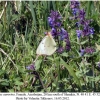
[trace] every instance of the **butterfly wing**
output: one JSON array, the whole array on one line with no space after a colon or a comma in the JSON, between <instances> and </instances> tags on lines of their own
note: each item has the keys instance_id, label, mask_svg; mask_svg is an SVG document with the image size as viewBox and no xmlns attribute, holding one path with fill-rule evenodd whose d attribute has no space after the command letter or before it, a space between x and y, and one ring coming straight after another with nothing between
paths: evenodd
<instances>
[{"instance_id":1,"label":"butterfly wing","mask_svg":"<svg viewBox=\"0 0 100 100\"><path fill-rule=\"evenodd\" d=\"M45 44L45 51L46 55L52 55L56 50L56 44L54 40L51 36L48 36L46 41Z\"/></svg>"},{"instance_id":2,"label":"butterfly wing","mask_svg":"<svg viewBox=\"0 0 100 100\"><path fill-rule=\"evenodd\" d=\"M47 37L46 35L40 43L36 51L36 54L40 55L45 54L45 49L44 45Z\"/></svg>"},{"instance_id":3,"label":"butterfly wing","mask_svg":"<svg viewBox=\"0 0 100 100\"><path fill-rule=\"evenodd\" d=\"M47 35L48 36L45 36L39 45L37 49L36 54L41 55L52 55L56 50L56 44L54 40L51 36Z\"/></svg>"}]
</instances>

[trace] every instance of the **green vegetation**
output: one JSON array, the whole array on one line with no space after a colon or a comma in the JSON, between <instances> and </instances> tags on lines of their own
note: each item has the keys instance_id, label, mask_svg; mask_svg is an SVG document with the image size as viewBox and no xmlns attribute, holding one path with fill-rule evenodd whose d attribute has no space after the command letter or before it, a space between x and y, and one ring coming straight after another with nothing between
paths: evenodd
<instances>
[{"instance_id":1,"label":"green vegetation","mask_svg":"<svg viewBox=\"0 0 100 100\"><path fill-rule=\"evenodd\" d=\"M78 21L69 19L73 16L72 11L70 7L70 1L21 1L23 2L17 1L0 1L0 92L82 92L90 92L94 91L96 92L100 92L100 52L97 48L95 44L96 42L99 46L100 44L100 1L80 1L80 9L84 9L86 13L85 17L88 21L92 19L90 26L94 28L94 34L90 35L87 39L87 37L82 37L78 42L78 39L76 33L77 27L75 27L75 23ZM36 50L39 44L45 35L44 33L48 31L52 31L48 23L48 18L50 15L51 10L56 11L57 11L61 14L62 18L62 25L64 29L68 32L71 48L69 51L65 51L61 53L56 52L52 55L48 56L39 56L39 57L35 63L35 70L28 70L26 67L33 63L36 57ZM88 50L85 52L90 52L81 56L80 53L80 47L86 48L87 47L92 47L94 51ZM61 44L65 45L64 43ZM79 28L82 29L82 27Z\"/></svg>"}]
</instances>

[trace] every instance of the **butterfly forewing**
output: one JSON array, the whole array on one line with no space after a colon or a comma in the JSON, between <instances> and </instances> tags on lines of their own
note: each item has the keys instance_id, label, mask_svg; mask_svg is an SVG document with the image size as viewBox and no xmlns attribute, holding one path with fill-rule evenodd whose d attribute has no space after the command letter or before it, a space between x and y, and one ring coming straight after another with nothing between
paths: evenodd
<instances>
[{"instance_id":1,"label":"butterfly forewing","mask_svg":"<svg viewBox=\"0 0 100 100\"><path fill-rule=\"evenodd\" d=\"M46 53L47 55L51 55L55 52L56 48L56 46L55 48L56 44L53 38L52 38L48 36L48 38L45 45L46 49L45 47Z\"/></svg>"},{"instance_id":2,"label":"butterfly forewing","mask_svg":"<svg viewBox=\"0 0 100 100\"><path fill-rule=\"evenodd\" d=\"M52 55L56 50L56 44L53 38L47 35L48 36L45 36L39 45L36 52L38 55Z\"/></svg>"}]
</instances>

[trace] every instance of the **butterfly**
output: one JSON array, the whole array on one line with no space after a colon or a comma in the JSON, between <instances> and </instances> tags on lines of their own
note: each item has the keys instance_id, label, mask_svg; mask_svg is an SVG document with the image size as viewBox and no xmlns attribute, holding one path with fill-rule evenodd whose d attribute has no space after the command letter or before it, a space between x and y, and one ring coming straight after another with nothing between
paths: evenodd
<instances>
[{"instance_id":1,"label":"butterfly","mask_svg":"<svg viewBox=\"0 0 100 100\"><path fill-rule=\"evenodd\" d=\"M50 32L47 32L46 36L43 38L38 47L36 51L36 54L39 55L51 55L55 52L57 48L56 47L56 43L52 36Z\"/></svg>"}]
</instances>

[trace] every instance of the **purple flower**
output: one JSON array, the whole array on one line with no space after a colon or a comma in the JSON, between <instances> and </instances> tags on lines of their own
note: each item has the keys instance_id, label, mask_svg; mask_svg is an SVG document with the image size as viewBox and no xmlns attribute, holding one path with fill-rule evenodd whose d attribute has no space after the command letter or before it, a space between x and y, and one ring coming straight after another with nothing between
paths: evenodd
<instances>
[{"instance_id":1,"label":"purple flower","mask_svg":"<svg viewBox=\"0 0 100 100\"><path fill-rule=\"evenodd\" d=\"M90 28L89 31L90 34L94 34L94 28Z\"/></svg>"},{"instance_id":2,"label":"purple flower","mask_svg":"<svg viewBox=\"0 0 100 100\"><path fill-rule=\"evenodd\" d=\"M68 52L71 48L71 45L69 39L69 38L65 40L66 42L66 46L65 48Z\"/></svg>"},{"instance_id":3,"label":"purple flower","mask_svg":"<svg viewBox=\"0 0 100 100\"><path fill-rule=\"evenodd\" d=\"M79 39L81 37L82 31L83 30L76 30L77 36Z\"/></svg>"},{"instance_id":4,"label":"purple flower","mask_svg":"<svg viewBox=\"0 0 100 100\"><path fill-rule=\"evenodd\" d=\"M69 51L71 48L70 41L69 40L69 36L67 32L64 28L61 28L60 35L60 40L65 40L66 44L66 45L65 49Z\"/></svg>"},{"instance_id":5,"label":"purple flower","mask_svg":"<svg viewBox=\"0 0 100 100\"><path fill-rule=\"evenodd\" d=\"M79 9L79 13L78 17L80 20L84 20L85 18L85 13L84 9L80 10Z\"/></svg>"},{"instance_id":6,"label":"purple flower","mask_svg":"<svg viewBox=\"0 0 100 100\"><path fill-rule=\"evenodd\" d=\"M85 26L88 26L90 24L90 20L85 20L84 23Z\"/></svg>"},{"instance_id":7,"label":"purple flower","mask_svg":"<svg viewBox=\"0 0 100 100\"><path fill-rule=\"evenodd\" d=\"M85 53L85 50L84 49L80 49L80 54L82 57Z\"/></svg>"},{"instance_id":8,"label":"purple flower","mask_svg":"<svg viewBox=\"0 0 100 100\"><path fill-rule=\"evenodd\" d=\"M63 19L62 18L58 11L51 11L50 15L52 19L56 20L55 19L57 18L59 20Z\"/></svg>"},{"instance_id":9,"label":"purple flower","mask_svg":"<svg viewBox=\"0 0 100 100\"><path fill-rule=\"evenodd\" d=\"M51 28L61 27L61 23L62 25L61 20L62 18L60 14L58 13L60 12L55 11L51 11L50 16L48 18L48 22Z\"/></svg>"},{"instance_id":10,"label":"purple flower","mask_svg":"<svg viewBox=\"0 0 100 100\"><path fill-rule=\"evenodd\" d=\"M63 28L61 27L62 23L61 19L62 20L61 14L60 16L59 12L55 11L51 11L49 18L48 16L48 21L51 28L51 32L52 36L56 38L57 40L58 38L58 41L59 47L57 51L60 53L64 51L64 49L70 50L71 46L70 45L69 37L67 31ZM63 39L66 43L66 47L63 48L62 44L60 44L59 39L59 37L61 41L62 40L63 42Z\"/></svg>"},{"instance_id":11,"label":"purple flower","mask_svg":"<svg viewBox=\"0 0 100 100\"><path fill-rule=\"evenodd\" d=\"M88 20L84 19L85 20L81 20L78 22L82 25L81 26L85 27L89 27L89 25L91 21L92 20Z\"/></svg>"},{"instance_id":12,"label":"purple flower","mask_svg":"<svg viewBox=\"0 0 100 100\"><path fill-rule=\"evenodd\" d=\"M80 22L76 22L75 25L77 27L81 26L80 25Z\"/></svg>"},{"instance_id":13,"label":"purple flower","mask_svg":"<svg viewBox=\"0 0 100 100\"><path fill-rule=\"evenodd\" d=\"M95 49L94 49L90 47L86 47L85 52L89 54L93 54L91 53L95 52Z\"/></svg>"},{"instance_id":14,"label":"purple flower","mask_svg":"<svg viewBox=\"0 0 100 100\"><path fill-rule=\"evenodd\" d=\"M83 36L87 36L91 34L94 34L94 28L92 28L89 26L84 26L84 28L82 34Z\"/></svg>"},{"instance_id":15,"label":"purple flower","mask_svg":"<svg viewBox=\"0 0 100 100\"><path fill-rule=\"evenodd\" d=\"M57 50L57 52L61 53L65 50L64 49L63 47L59 47Z\"/></svg>"},{"instance_id":16,"label":"purple flower","mask_svg":"<svg viewBox=\"0 0 100 100\"><path fill-rule=\"evenodd\" d=\"M86 36L90 35L89 30L89 26L88 26L84 27L84 28L82 32L82 35L85 36Z\"/></svg>"},{"instance_id":17,"label":"purple flower","mask_svg":"<svg viewBox=\"0 0 100 100\"><path fill-rule=\"evenodd\" d=\"M61 27L61 22L56 22L56 27Z\"/></svg>"},{"instance_id":18,"label":"purple flower","mask_svg":"<svg viewBox=\"0 0 100 100\"><path fill-rule=\"evenodd\" d=\"M68 39L69 38L68 35L67 31L63 28L61 28L60 33L60 40Z\"/></svg>"},{"instance_id":19,"label":"purple flower","mask_svg":"<svg viewBox=\"0 0 100 100\"><path fill-rule=\"evenodd\" d=\"M35 68L34 64L31 64L25 68L28 70L34 70Z\"/></svg>"},{"instance_id":20,"label":"purple flower","mask_svg":"<svg viewBox=\"0 0 100 100\"><path fill-rule=\"evenodd\" d=\"M93 54L91 53L95 52L95 49L91 47L86 47L86 49L80 49L80 54L82 57L85 53L89 54Z\"/></svg>"},{"instance_id":21,"label":"purple flower","mask_svg":"<svg viewBox=\"0 0 100 100\"><path fill-rule=\"evenodd\" d=\"M79 1L71 1L70 7L72 10L72 14L74 15L74 19L77 19L77 15L79 11L79 7L80 5Z\"/></svg>"},{"instance_id":22,"label":"purple flower","mask_svg":"<svg viewBox=\"0 0 100 100\"><path fill-rule=\"evenodd\" d=\"M79 11L79 9L75 8L74 9L73 7L72 12L75 17Z\"/></svg>"},{"instance_id":23,"label":"purple flower","mask_svg":"<svg viewBox=\"0 0 100 100\"><path fill-rule=\"evenodd\" d=\"M61 34L66 34L66 30L63 28L61 28Z\"/></svg>"},{"instance_id":24,"label":"purple flower","mask_svg":"<svg viewBox=\"0 0 100 100\"><path fill-rule=\"evenodd\" d=\"M94 34L94 28L91 28L89 25L92 20L86 20L85 17L86 13L84 9L79 9L80 4L79 3L78 1L71 1L70 7L71 7L73 15L75 16L70 18L75 20L76 19L79 21L75 23L75 26L79 28L80 27L82 31L83 32L79 31L76 30L77 36L79 39L81 35L84 36L88 36L92 34Z\"/></svg>"},{"instance_id":25,"label":"purple flower","mask_svg":"<svg viewBox=\"0 0 100 100\"><path fill-rule=\"evenodd\" d=\"M58 35L58 33L56 29L54 28L52 28L51 31L52 36L54 36L54 37Z\"/></svg>"},{"instance_id":26,"label":"purple flower","mask_svg":"<svg viewBox=\"0 0 100 100\"><path fill-rule=\"evenodd\" d=\"M64 48L68 51L70 51L71 47L70 45L66 45L66 48Z\"/></svg>"},{"instance_id":27,"label":"purple flower","mask_svg":"<svg viewBox=\"0 0 100 100\"><path fill-rule=\"evenodd\" d=\"M71 1L70 7L73 8L79 8L80 4L79 1Z\"/></svg>"}]
</instances>

